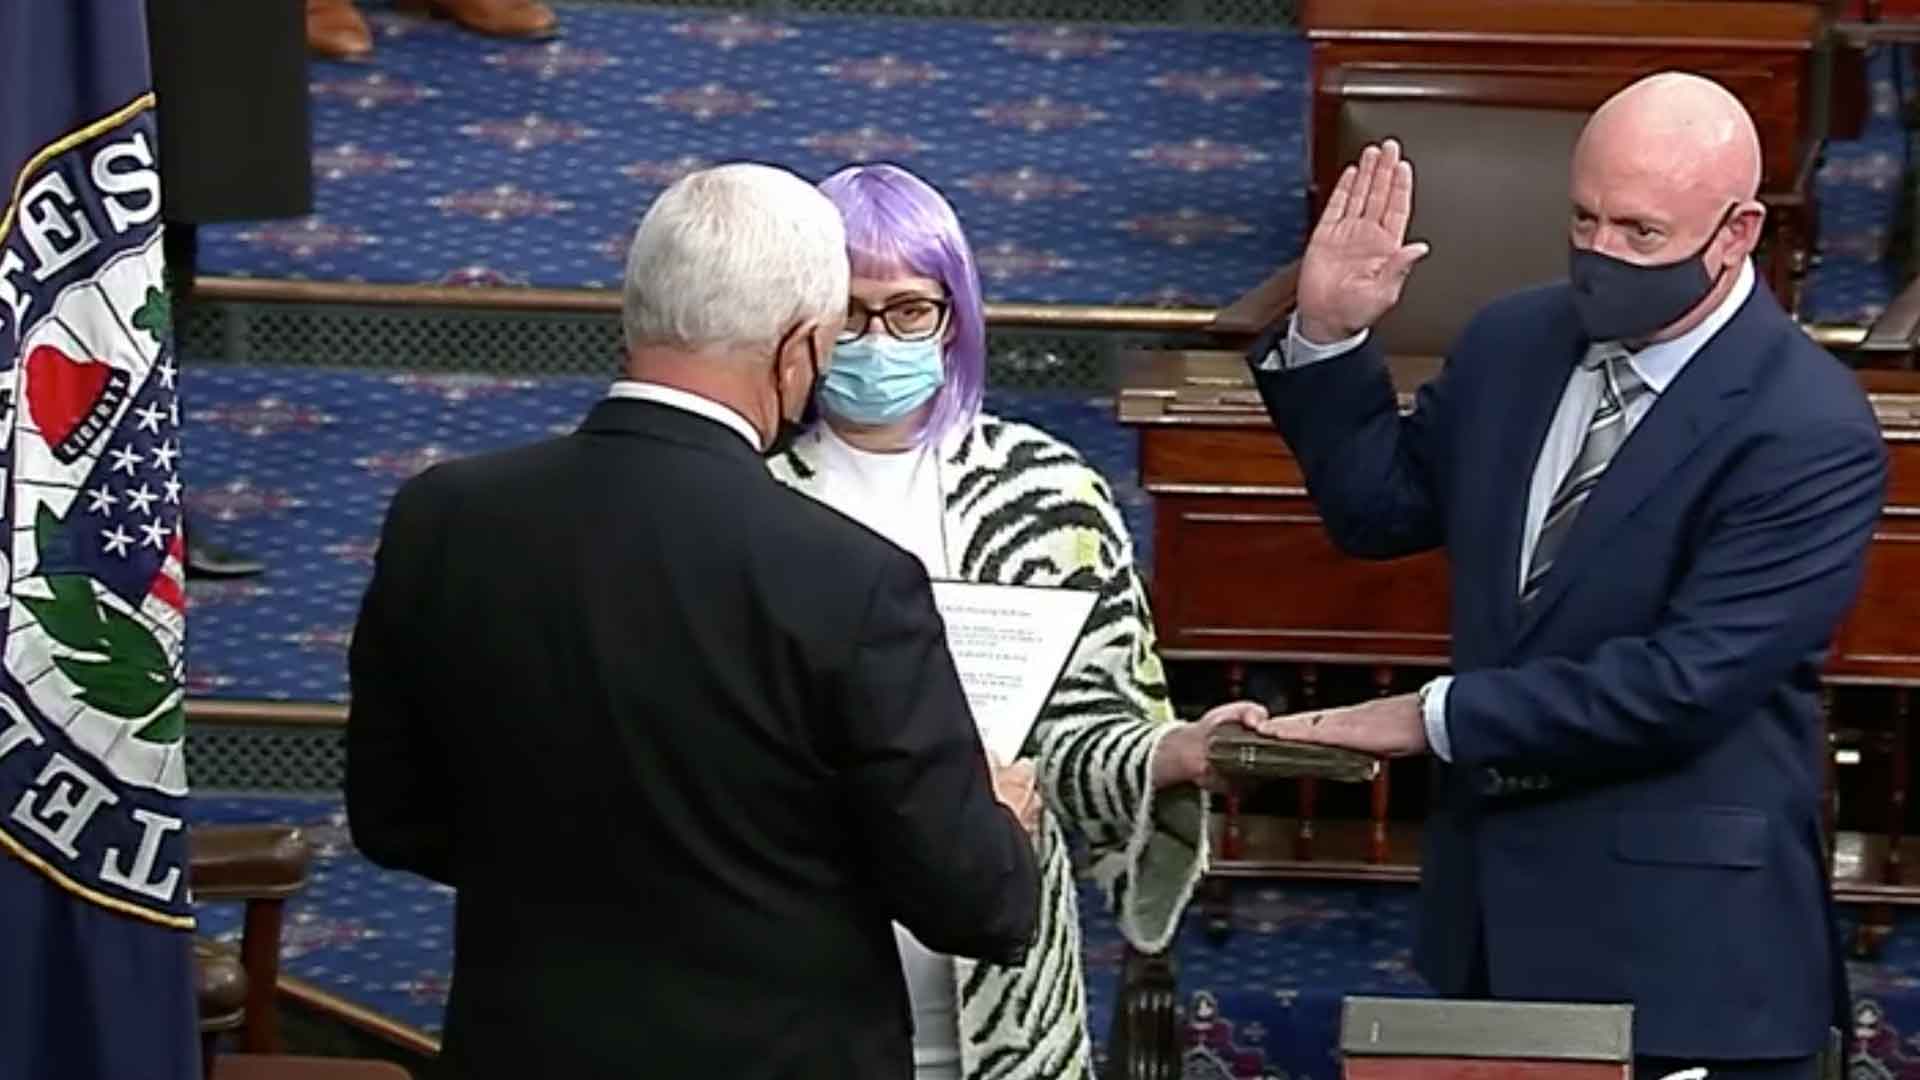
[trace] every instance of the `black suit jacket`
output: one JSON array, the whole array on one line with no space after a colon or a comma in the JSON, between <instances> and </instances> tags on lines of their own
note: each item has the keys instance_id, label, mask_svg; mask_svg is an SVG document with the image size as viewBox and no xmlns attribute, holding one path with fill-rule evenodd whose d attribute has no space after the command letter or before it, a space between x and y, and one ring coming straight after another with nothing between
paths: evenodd
<instances>
[{"instance_id":1,"label":"black suit jacket","mask_svg":"<svg viewBox=\"0 0 1920 1080\"><path fill-rule=\"evenodd\" d=\"M414 871L457 887L456 955L443 1058L457 1076L910 1077L910 1018L891 921L940 952L1019 964L1037 919L1037 874L1027 835L998 803L921 565L870 531L772 480L757 452L722 424L659 404L614 399L600 404L574 436L436 467L405 485L394 500L352 646L347 801L354 842L377 864Z\"/></svg>"}]
</instances>

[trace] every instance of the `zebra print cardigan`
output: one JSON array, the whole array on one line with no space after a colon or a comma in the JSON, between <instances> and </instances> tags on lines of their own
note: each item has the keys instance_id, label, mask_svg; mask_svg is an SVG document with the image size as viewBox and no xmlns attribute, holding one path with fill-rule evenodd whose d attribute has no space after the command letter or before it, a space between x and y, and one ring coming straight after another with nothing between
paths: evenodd
<instances>
[{"instance_id":1,"label":"zebra print cardigan","mask_svg":"<svg viewBox=\"0 0 1920 1080\"><path fill-rule=\"evenodd\" d=\"M1096 591L1100 596L1082 639L1022 753L1035 760L1049 808L1036 842L1043 873L1038 945L1018 969L956 959L955 970L963 1076L968 1080L1038 1080L1057 1077L1092 1078L1093 1062L1087 1022L1078 911L1067 837L1071 829L1086 839L1091 875L1103 885L1127 941L1150 953L1167 947L1207 859L1205 793L1191 784L1155 793L1149 780L1152 753L1175 720L1131 543L1107 484L1072 448L1031 426L984 416L942 439L939 465L948 563L962 580L1059 586ZM801 491L816 493L820 431L806 433L771 464L775 476Z\"/></svg>"}]
</instances>

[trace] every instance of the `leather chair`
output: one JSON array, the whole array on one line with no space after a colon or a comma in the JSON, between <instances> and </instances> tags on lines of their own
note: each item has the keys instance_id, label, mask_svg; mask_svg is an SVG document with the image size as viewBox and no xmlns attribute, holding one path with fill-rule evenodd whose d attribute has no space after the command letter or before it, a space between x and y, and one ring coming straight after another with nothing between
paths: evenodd
<instances>
[{"instance_id":1,"label":"leather chair","mask_svg":"<svg viewBox=\"0 0 1920 1080\"><path fill-rule=\"evenodd\" d=\"M244 1022L240 1025L242 1050L253 1053L272 1053L281 1050L276 999L285 900L305 885L311 865L312 852L296 827L271 825L198 826L190 834L190 885L196 899L244 902L243 929L237 960L245 975ZM196 942L196 949L232 957L232 949L212 943ZM208 1013L202 1010L204 1032Z\"/></svg>"},{"instance_id":2,"label":"leather chair","mask_svg":"<svg viewBox=\"0 0 1920 1080\"><path fill-rule=\"evenodd\" d=\"M231 951L200 938L193 943L196 972L196 988L203 1060L209 1060L221 1035L242 1028L246 1015L248 983L238 956Z\"/></svg>"},{"instance_id":3,"label":"leather chair","mask_svg":"<svg viewBox=\"0 0 1920 1080\"><path fill-rule=\"evenodd\" d=\"M195 940L203 1061L207 1080L409 1080L405 1070L385 1062L282 1056L276 996L285 901L307 883L312 852L296 826L270 825L197 826L190 834L189 882L197 900L234 900L245 904L240 950L202 939ZM223 1034L238 1031L242 1053L222 1055L216 1051Z\"/></svg>"},{"instance_id":4,"label":"leather chair","mask_svg":"<svg viewBox=\"0 0 1920 1080\"><path fill-rule=\"evenodd\" d=\"M1909 370L1920 367L1920 303L1920 276L1906 286L1867 329L1863 338L1857 343L1835 350L1856 367Z\"/></svg>"},{"instance_id":5,"label":"leather chair","mask_svg":"<svg viewBox=\"0 0 1920 1080\"><path fill-rule=\"evenodd\" d=\"M1375 331L1391 356L1442 357L1474 311L1504 293L1565 277L1570 154L1587 114L1577 111L1362 98L1343 101L1335 145L1340 163L1356 160L1365 147L1389 137L1398 139L1415 169L1415 197L1409 236L1431 243L1431 253L1416 267L1398 306ZM1214 332L1251 340L1293 307L1298 264L1293 262L1219 314L1212 325Z\"/></svg>"}]
</instances>

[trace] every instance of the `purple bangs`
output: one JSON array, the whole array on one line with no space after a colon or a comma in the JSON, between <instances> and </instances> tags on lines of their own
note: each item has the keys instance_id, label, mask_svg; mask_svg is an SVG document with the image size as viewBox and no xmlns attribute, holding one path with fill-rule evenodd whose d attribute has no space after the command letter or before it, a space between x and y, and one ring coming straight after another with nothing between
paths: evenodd
<instances>
[{"instance_id":1,"label":"purple bangs","mask_svg":"<svg viewBox=\"0 0 1920 1080\"><path fill-rule=\"evenodd\" d=\"M945 286L952 304L945 351L946 380L937 394L920 436L922 441L937 440L958 427L971 423L981 409L986 375L986 350L983 300L973 255L951 206L935 188L903 168L891 164L849 165L818 185L843 216L852 275L870 278L913 276L935 279Z\"/></svg>"}]
</instances>

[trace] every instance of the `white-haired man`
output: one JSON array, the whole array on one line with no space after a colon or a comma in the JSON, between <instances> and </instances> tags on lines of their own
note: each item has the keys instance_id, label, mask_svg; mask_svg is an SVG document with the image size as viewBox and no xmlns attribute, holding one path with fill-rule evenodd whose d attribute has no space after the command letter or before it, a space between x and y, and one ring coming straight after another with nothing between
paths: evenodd
<instances>
[{"instance_id":1,"label":"white-haired man","mask_svg":"<svg viewBox=\"0 0 1920 1080\"><path fill-rule=\"evenodd\" d=\"M990 772L947 652L924 571L911 555L771 478L761 459L804 410L842 322L849 278L838 212L799 177L766 166L729 164L673 184L649 209L632 242L625 292L626 374L570 437L439 466L412 480L395 496L352 647L347 802L354 840L375 863L418 872L457 888L455 960L442 1063L457 1077L906 1077L912 1074L908 1007L891 924L897 920L939 951L1017 964L1031 943L1039 890L1028 834L1039 814L1030 768Z\"/></svg>"}]
</instances>

